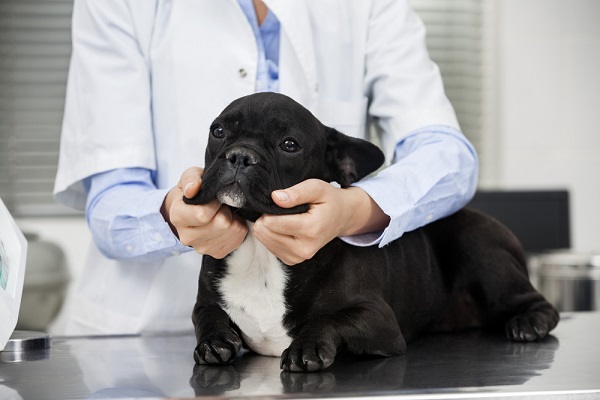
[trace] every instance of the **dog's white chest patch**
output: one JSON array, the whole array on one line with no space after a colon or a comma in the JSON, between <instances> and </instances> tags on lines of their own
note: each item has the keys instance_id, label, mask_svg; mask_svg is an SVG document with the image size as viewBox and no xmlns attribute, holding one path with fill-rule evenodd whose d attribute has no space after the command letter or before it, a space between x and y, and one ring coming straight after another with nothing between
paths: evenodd
<instances>
[{"instance_id":1,"label":"dog's white chest patch","mask_svg":"<svg viewBox=\"0 0 600 400\"><path fill-rule=\"evenodd\" d=\"M290 344L292 339L283 325L283 317L286 312L284 293L287 277L281 262L273 255L257 240L252 236L250 223L248 236L239 248L227 259L228 269L220 284L220 289L224 302L224 309L241 330L244 339L249 347L254 351L263 355L279 356Z\"/></svg>"}]
</instances>

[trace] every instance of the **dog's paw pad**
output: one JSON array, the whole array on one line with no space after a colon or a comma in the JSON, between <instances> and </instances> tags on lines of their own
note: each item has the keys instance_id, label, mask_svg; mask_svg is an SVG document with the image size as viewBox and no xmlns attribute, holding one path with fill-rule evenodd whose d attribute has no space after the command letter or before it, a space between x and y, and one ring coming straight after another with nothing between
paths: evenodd
<instances>
[{"instance_id":1,"label":"dog's paw pad","mask_svg":"<svg viewBox=\"0 0 600 400\"><path fill-rule=\"evenodd\" d=\"M315 372L320 371L328 367L333 363L335 356L335 350L327 345L320 345L314 342L303 345L293 344L283 352L280 365L282 370L293 372Z\"/></svg>"},{"instance_id":2,"label":"dog's paw pad","mask_svg":"<svg viewBox=\"0 0 600 400\"><path fill-rule=\"evenodd\" d=\"M544 314L533 312L516 316L512 318L506 323L505 332L508 339L519 342L529 342L543 339L549 333L549 325Z\"/></svg>"},{"instance_id":3,"label":"dog's paw pad","mask_svg":"<svg viewBox=\"0 0 600 400\"><path fill-rule=\"evenodd\" d=\"M234 360L242 345L241 339L235 334L232 333L221 337L208 338L200 341L200 342L196 347L194 353L194 359L197 364L227 364Z\"/></svg>"}]
</instances>

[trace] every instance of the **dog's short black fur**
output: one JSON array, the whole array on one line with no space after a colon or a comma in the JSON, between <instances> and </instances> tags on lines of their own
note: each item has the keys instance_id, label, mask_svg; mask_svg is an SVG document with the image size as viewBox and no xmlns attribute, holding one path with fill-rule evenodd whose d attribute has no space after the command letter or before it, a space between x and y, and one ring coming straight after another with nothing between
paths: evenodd
<instances>
[{"instance_id":1,"label":"dog's short black fur","mask_svg":"<svg viewBox=\"0 0 600 400\"><path fill-rule=\"evenodd\" d=\"M390 356L405 353L408 342L423 332L456 330L476 327L504 331L509 339L515 341L535 341L543 338L558 324L559 314L530 283L521 246L513 234L493 218L472 210L463 210L405 235L388 246L356 247L337 239L330 242L311 259L292 267L281 265L287 276L284 298L286 308L282 322L292 342L282 355L282 369L292 371L314 371L329 367L340 350L356 354ZM252 222L263 214L303 213L309 208L305 205L290 210L280 208L271 200L271 192L311 178L336 181L344 188L377 169L385 161L382 152L375 146L365 141L349 137L320 123L310 112L288 97L272 93L260 93L240 98L229 105L213 123L205 159L206 165L200 195L185 201L191 204L204 204L216 198L235 207L237 213ZM235 252L221 260L204 256L193 319L198 343L194 355L197 363L230 363L246 340L245 335L225 311L227 307L221 283L228 276L229 260Z\"/></svg>"}]
</instances>

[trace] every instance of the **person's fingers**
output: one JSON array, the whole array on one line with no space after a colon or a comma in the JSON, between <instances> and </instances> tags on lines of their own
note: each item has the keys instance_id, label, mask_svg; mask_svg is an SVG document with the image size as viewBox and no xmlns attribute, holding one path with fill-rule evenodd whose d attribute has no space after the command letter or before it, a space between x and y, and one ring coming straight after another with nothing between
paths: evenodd
<instances>
[{"instance_id":1,"label":"person's fingers","mask_svg":"<svg viewBox=\"0 0 600 400\"><path fill-rule=\"evenodd\" d=\"M184 203L182 198L181 198L174 201L171 207L170 215L172 224L178 229L186 227L197 227L209 224L213 219L221 207L221 203L216 200L214 200L204 205L188 205Z\"/></svg>"},{"instance_id":2,"label":"person's fingers","mask_svg":"<svg viewBox=\"0 0 600 400\"><path fill-rule=\"evenodd\" d=\"M292 229L284 233L280 233L275 231L265 223L266 219L272 217L276 227L285 229L285 224L279 224L282 217L287 220L290 217L296 216L269 216L264 215L257 220L253 227L253 233L254 237L266 246L272 254L273 254L285 264L291 266L313 257L316 252L322 245L319 240L307 235L314 234L312 227L305 230L304 232ZM304 225L303 221L294 221L292 224Z\"/></svg>"},{"instance_id":3,"label":"person's fingers","mask_svg":"<svg viewBox=\"0 0 600 400\"><path fill-rule=\"evenodd\" d=\"M181 240L184 244L194 248L198 253L211 255L215 258L222 258L240 246L245 238L248 229L246 224L239 216L232 214L229 206L223 205L215 215L208 225L196 227L191 227L186 229ZM189 243L184 243L185 239Z\"/></svg>"},{"instance_id":4,"label":"person's fingers","mask_svg":"<svg viewBox=\"0 0 600 400\"><path fill-rule=\"evenodd\" d=\"M307 214L277 215L270 215L266 214L260 217L259 229L265 229L274 234L278 234L286 236L301 237L311 237L318 234L319 226L320 221L316 221L312 218L307 218Z\"/></svg>"},{"instance_id":5,"label":"person's fingers","mask_svg":"<svg viewBox=\"0 0 600 400\"><path fill-rule=\"evenodd\" d=\"M253 236L267 247L269 251L287 265L291 265L295 264L292 259L294 257L291 250L294 244L294 238L286 235L277 234L265 228L259 218L253 226Z\"/></svg>"}]
</instances>

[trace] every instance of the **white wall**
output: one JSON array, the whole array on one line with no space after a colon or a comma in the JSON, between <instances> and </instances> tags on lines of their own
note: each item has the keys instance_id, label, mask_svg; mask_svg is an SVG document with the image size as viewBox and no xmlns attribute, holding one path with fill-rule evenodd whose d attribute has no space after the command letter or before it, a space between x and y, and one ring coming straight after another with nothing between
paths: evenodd
<instances>
[{"instance_id":1,"label":"white wall","mask_svg":"<svg viewBox=\"0 0 600 400\"><path fill-rule=\"evenodd\" d=\"M497 0L499 99L498 120L499 146L498 185L504 188L568 188L571 196L572 247L579 251L600 251L600 0Z\"/></svg>"}]
</instances>

